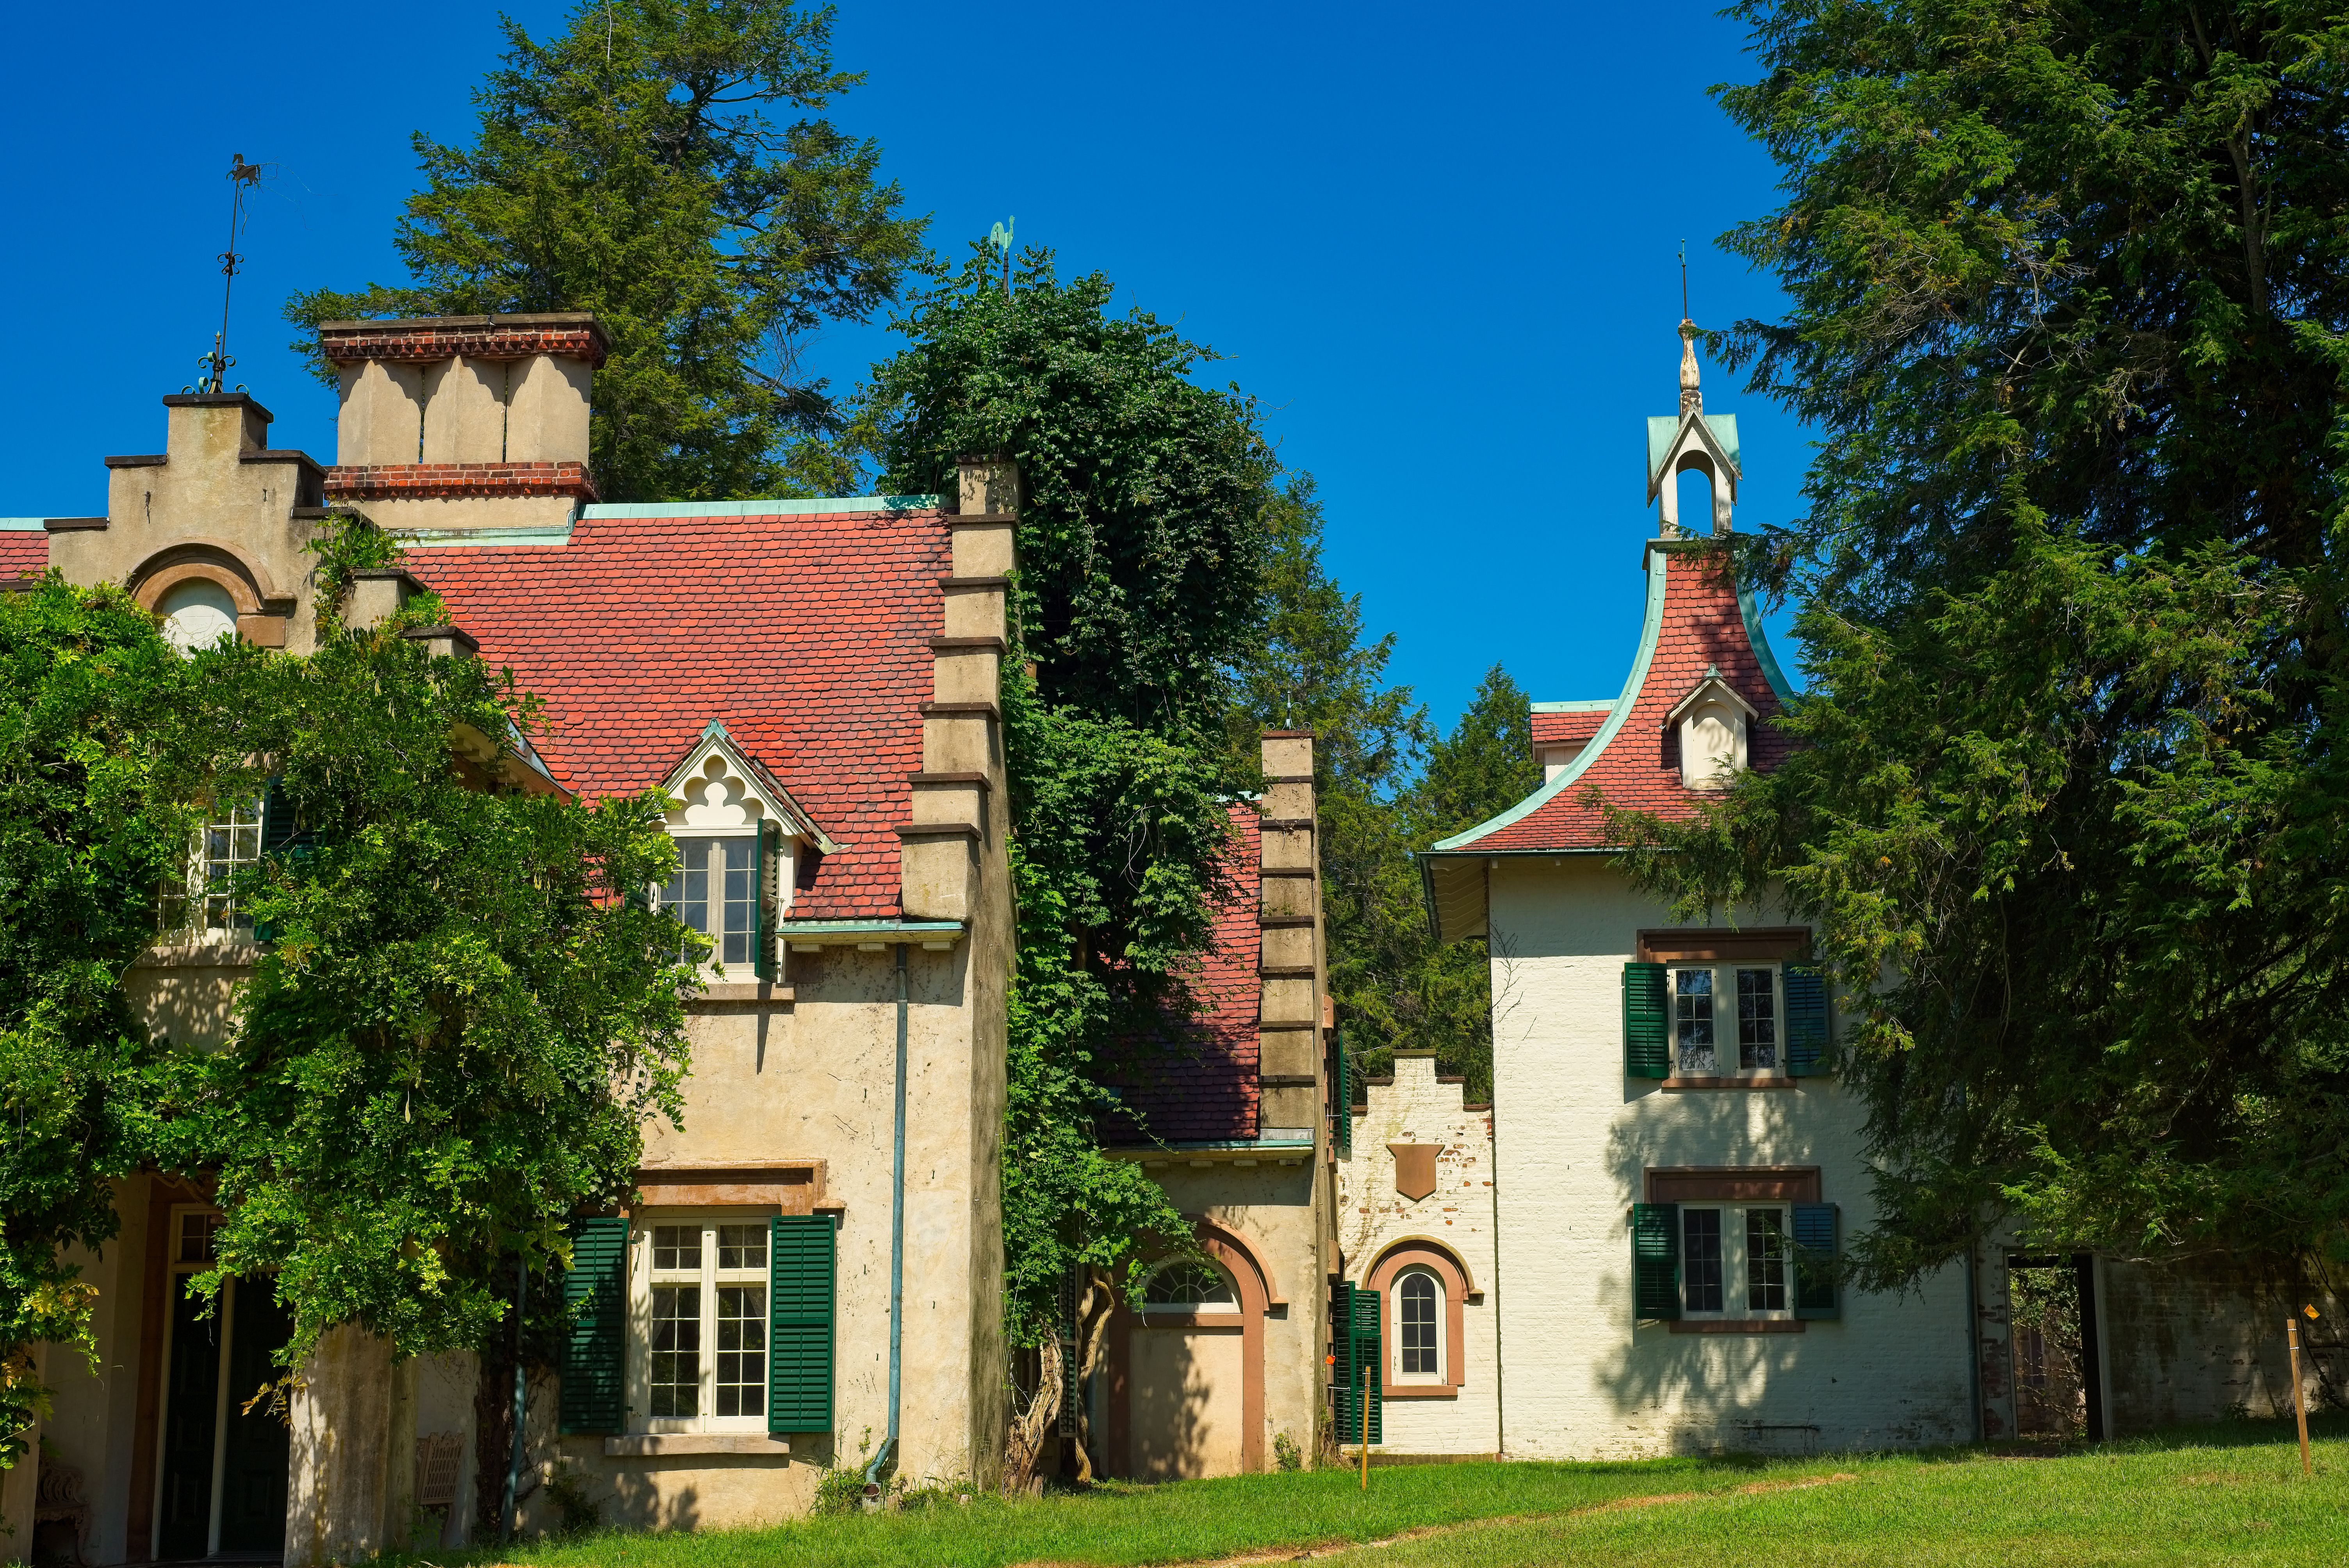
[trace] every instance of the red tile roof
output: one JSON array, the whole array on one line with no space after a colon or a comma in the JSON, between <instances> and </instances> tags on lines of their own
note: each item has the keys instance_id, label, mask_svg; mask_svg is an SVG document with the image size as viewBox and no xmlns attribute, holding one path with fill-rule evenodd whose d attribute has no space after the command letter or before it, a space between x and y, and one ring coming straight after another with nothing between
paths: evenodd
<instances>
[{"instance_id":1,"label":"red tile roof","mask_svg":"<svg viewBox=\"0 0 2349 1568\"><path fill-rule=\"evenodd\" d=\"M10 530L0 532L0 581L13 580L26 575L38 576L47 571L49 540L46 531L36 531Z\"/></svg>"},{"instance_id":2,"label":"red tile roof","mask_svg":"<svg viewBox=\"0 0 2349 1568\"><path fill-rule=\"evenodd\" d=\"M1117 1117L1104 1131L1111 1145L1154 1142L1237 1141L1257 1138L1260 1104L1260 815L1253 804L1240 803L1229 809L1233 830L1226 857L1233 891L1230 902L1219 909L1213 941L1191 989L1199 1011L1195 1022L1151 1056L1146 1045L1143 1060L1124 1075L1123 1102L1138 1118Z\"/></svg>"},{"instance_id":3,"label":"red tile roof","mask_svg":"<svg viewBox=\"0 0 2349 1568\"><path fill-rule=\"evenodd\" d=\"M1608 717L1608 709L1603 707L1593 711L1554 713L1535 712L1531 716L1532 744L1537 748L1565 745L1587 740L1596 734Z\"/></svg>"},{"instance_id":4,"label":"red tile roof","mask_svg":"<svg viewBox=\"0 0 2349 1568\"><path fill-rule=\"evenodd\" d=\"M1667 732L1666 717L1715 669L1757 712L1747 735L1749 764L1760 769L1776 766L1789 743L1770 723L1784 707L1762 665L1767 651L1758 652L1735 586L1711 556L1682 549L1664 551L1663 600L1645 676L1619 726L1599 752L1584 751L1578 769L1516 820L1445 841L1439 852L1483 852L1603 848L1612 844L1601 814L1583 802L1594 785L1614 807L1650 811L1669 819L1693 815L1696 795L1681 783L1676 734Z\"/></svg>"},{"instance_id":5,"label":"red tile roof","mask_svg":"<svg viewBox=\"0 0 2349 1568\"><path fill-rule=\"evenodd\" d=\"M895 918L899 913L899 841L892 828L910 815L908 776L921 766L921 705L932 695L930 639L944 624L939 578L950 573L948 531L939 512L790 513L749 517L582 517L567 545L412 548L401 563L447 599L452 621L478 640L485 662L512 667L520 684L543 699L554 729L538 748L558 780L586 796L625 795L657 786L716 717L842 847L792 900L789 919Z\"/></svg>"}]
</instances>

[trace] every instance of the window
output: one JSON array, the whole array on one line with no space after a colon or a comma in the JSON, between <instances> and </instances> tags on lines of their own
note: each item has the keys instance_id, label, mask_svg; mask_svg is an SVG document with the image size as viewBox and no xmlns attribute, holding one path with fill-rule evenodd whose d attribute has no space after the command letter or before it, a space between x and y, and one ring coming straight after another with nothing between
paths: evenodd
<instances>
[{"instance_id":1,"label":"window","mask_svg":"<svg viewBox=\"0 0 2349 1568\"><path fill-rule=\"evenodd\" d=\"M1777 1076L1785 1071L1780 1043L1783 1028L1778 966L1775 965L1675 965L1671 970L1673 1075L1682 1077ZM1733 1062L1726 1058L1727 1032L1733 1022L1736 1054ZM1733 998L1734 1015L1727 1013Z\"/></svg>"},{"instance_id":2,"label":"window","mask_svg":"<svg viewBox=\"0 0 2349 1568\"><path fill-rule=\"evenodd\" d=\"M1144 1312L1237 1312L1239 1305L1230 1279L1213 1264L1188 1260L1166 1265L1152 1276L1145 1293Z\"/></svg>"},{"instance_id":3,"label":"window","mask_svg":"<svg viewBox=\"0 0 2349 1568\"><path fill-rule=\"evenodd\" d=\"M1434 1275L1424 1268L1408 1270L1400 1276L1393 1292L1397 1313L1398 1381L1434 1381L1442 1378L1439 1329L1443 1316L1443 1291Z\"/></svg>"},{"instance_id":4,"label":"window","mask_svg":"<svg viewBox=\"0 0 2349 1568\"><path fill-rule=\"evenodd\" d=\"M755 839L749 837L683 839L678 841L680 867L660 892L660 905L690 928L711 939L710 959L721 965L744 965L753 963L759 874Z\"/></svg>"},{"instance_id":5,"label":"window","mask_svg":"<svg viewBox=\"0 0 2349 1568\"><path fill-rule=\"evenodd\" d=\"M1682 1306L1687 1315L1726 1315L1750 1318L1783 1315L1790 1309L1791 1255L1785 1209L1775 1205L1740 1208L1682 1206L1680 1212L1682 1240ZM1730 1282L1742 1278L1742 1290L1732 1291Z\"/></svg>"},{"instance_id":6,"label":"window","mask_svg":"<svg viewBox=\"0 0 2349 1568\"><path fill-rule=\"evenodd\" d=\"M769 1382L769 1220L741 1221L681 1219L653 1223L637 1233L643 1263L639 1305L644 1346L642 1397L636 1407L652 1430L765 1430Z\"/></svg>"},{"instance_id":7,"label":"window","mask_svg":"<svg viewBox=\"0 0 2349 1568\"><path fill-rule=\"evenodd\" d=\"M165 930L202 933L250 932L253 922L236 907L233 891L236 872L259 861L263 827L261 805L256 801L216 809L197 830L190 853L186 885L181 892L165 898L161 923Z\"/></svg>"}]
</instances>

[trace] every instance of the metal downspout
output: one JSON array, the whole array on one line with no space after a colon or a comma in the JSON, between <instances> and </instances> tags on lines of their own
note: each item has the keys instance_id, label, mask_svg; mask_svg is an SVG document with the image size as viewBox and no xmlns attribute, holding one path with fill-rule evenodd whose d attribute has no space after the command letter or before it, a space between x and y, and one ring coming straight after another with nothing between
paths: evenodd
<instances>
[{"instance_id":1,"label":"metal downspout","mask_svg":"<svg viewBox=\"0 0 2349 1568\"><path fill-rule=\"evenodd\" d=\"M1966 1292L1967 1363L1972 1421L1971 1433L1972 1440L1979 1443L1984 1440L1984 1423L1980 1377L1980 1358L1981 1338L1976 1253L1978 1243L1970 1240L1966 1253L1965 1284Z\"/></svg>"},{"instance_id":2,"label":"metal downspout","mask_svg":"<svg viewBox=\"0 0 2349 1568\"><path fill-rule=\"evenodd\" d=\"M905 1222L905 1168L906 1140L906 1090L908 1031L907 944L896 943L895 962L896 994L889 1326L887 1426L885 1439L865 1470L864 1480L869 1493L878 1486L881 1470L894 1459L899 1441L902 1353L902 1299Z\"/></svg>"}]
</instances>

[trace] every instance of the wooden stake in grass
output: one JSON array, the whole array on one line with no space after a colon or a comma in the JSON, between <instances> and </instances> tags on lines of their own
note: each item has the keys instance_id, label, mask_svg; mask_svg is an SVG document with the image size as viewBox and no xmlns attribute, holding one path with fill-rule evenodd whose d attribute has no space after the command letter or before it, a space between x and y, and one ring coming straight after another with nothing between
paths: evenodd
<instances>
[{"instance_id":1,"label":"wooden stake in grass","mask_svg":"<svg viewBox=\"0 0 2349 1568\"><path fill-rule=\"evenodd\" d=\"M2312 1474L2305 1408L2300 1366L2300 1348L2297 1316L2287 1319L2290 1372L2298 1430L2299 1443L2304 1476Z\"/></svg>"},{"instance_id":2,"label":"wooden stake in grass","mask_svg":"<svg viewBox=\"0 0 2349 1568\"><path fill-rule=\"evenodd\" d=\"M1367 1367L1362 1369L1362 1380L1359 1395L1361 1412L1361 1490L1367 1492L1371 1414L1369 1384L1370 1371Z\"/></svg>"}]
</instances>

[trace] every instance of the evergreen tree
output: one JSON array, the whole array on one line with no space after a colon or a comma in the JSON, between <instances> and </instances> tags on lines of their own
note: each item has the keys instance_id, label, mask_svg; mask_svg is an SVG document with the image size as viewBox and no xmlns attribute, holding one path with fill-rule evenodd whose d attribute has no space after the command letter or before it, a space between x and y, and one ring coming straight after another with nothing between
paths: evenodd
<instances>
[{"instance_id":1,"label":"evergreen tree","mask_svg":"<svg viewBox=\"0 0 2349 1568\"><path fill-rule=\"evenodd\" d=\"M1748 0L1764 74L1723 100L1782 163L1785 205L1731 239L1780 278L1792 308L1784 321L1742 323L1725 346L1822 437L1803 518L1756 559L1800 593L1810 691L1787 723L1802 744L1776 773L1744 779L1717 812L1682 829L1646 823L1635 867L1690 911L1752 903L1775 885L1816 925L1853 1001L1839 1071L1868 1107L1881 1219L1857 1249L1866 1284L1912 1282L2011 1213L2044 1246L2156 1259L2221 1257L2291 1271L2349 1261L2349 1031L2338 1001L2349 981L2349 17L2326 4L2097 0L2059 8L1983 0Z\"/></svg>"},{"instance_id":2,"label":"evergreen tree","mask_svg":"<svg viewBox=\"0 0 2349 1568\"><path fill-rule=\"evenodd\" d=\"M480 127L470 147L413 138L425 181L395 227L394 244L410 281L350 292L317 288L294 296L285 315L305 330L296 350L314 353L316 324L331 318L592 310L612 335L612 354L595 377L591 470L605 500L699 500L837 491L850 473L827 443L839 423L832 397L799 366L805 336L827 320L860 319L895 294L903 269L918 254L925 220L903 216L899 187L880 179L878 145L847 137L813 112L864 78L831 62L833 9L768 0L596 0L578 5L560 36L539 42L509 18L505 61L476 93ZM778 126L769 110L801 116Z\"/></svg>"}]
</instances>

